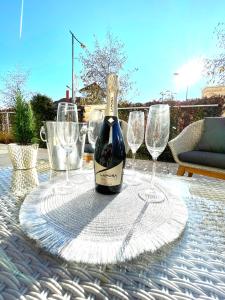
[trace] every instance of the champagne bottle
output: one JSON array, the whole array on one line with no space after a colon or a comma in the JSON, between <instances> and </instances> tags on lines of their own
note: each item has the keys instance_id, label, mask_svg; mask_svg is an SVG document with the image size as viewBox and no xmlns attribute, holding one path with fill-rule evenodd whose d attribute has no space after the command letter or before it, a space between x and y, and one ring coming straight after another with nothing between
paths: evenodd
<instances>
[{"instance_id":1,"label":"champagne bottle","mask_svg":"<svg viewBox=\"0 0 225 300\"><path fill-rule=\"evenodd\" d=\"M119 193L121 189L122 185L123 177L123 169L125 165L126 155L125 146L121 129L119 124L118 117L117 97L118 93L118 78L116 74L110 73L107 78L107 103L105 116L98 139L97 138L94 157L95 180L96 186L96 191L103 194L112 194Z\"/></svg>"}]
</instances>

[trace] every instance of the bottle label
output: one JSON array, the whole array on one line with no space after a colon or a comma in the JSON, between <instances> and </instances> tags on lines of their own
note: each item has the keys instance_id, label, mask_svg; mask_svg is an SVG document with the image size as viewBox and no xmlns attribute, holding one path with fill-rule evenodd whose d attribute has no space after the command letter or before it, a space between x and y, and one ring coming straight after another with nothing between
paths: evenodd
<instances>
[{"instance_id":1,"label":"bottle label","mask_svg":"<svg viewBox=\"0 0 225 300\"><path fill-rule=\"evenodd\" d=\"M107 89L106 93L107 103L105 116L116 116L118 115L117 102L117 97L119 88L118 83L118 77L116 74L112 73L107 76Z\"/></svg>"},{"instance_id":2,"label":"bottle label","mask_svg":"<svg viewBox=\"0 0 225 300\"><path fill-rule=\"evenodd\" d=\"M109 99L109 115L112 116L114 115L114 102L115 100L113 96L112 95Z\"/></svg>"},{"instance_id":3,"label":"bottle label","mask_svg":"<svg viewBox=\"0 0 225 300\"><path fill-rule=\"evenodd\" d=\"M112 168L108 169L99 164L96 161L94 162L95 166L95 176L96 184L107 186L116 186L121 184L123 167L123 161L119 164Z\"/></svg>"},{"instance_id":4,"label":"bottle label","mask_svg":"<svg viewBox=\"0 0 225 300\"><path fill-rule=\"evenodd\" d=\"M117 116L118 114L117 103L117 99L113 93L112 95L109 93L107 101L107 105L105 115L108 116Z\"/></svg>"}]
</instances>

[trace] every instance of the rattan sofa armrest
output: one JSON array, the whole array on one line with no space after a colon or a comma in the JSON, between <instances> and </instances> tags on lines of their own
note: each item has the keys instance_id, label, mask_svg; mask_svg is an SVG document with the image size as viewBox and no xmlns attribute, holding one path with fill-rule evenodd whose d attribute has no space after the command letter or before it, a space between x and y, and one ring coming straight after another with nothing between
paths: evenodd
<instances>
[{"instance_id":1,"label":"rattan sofa armrest","mask_svg":"<svg viewBox=\"0 0 225 300\"><path fill-rule=\"evenodd\" d=\"M175 161L180 164L181 162L178 157L180 153L193 150L199 141L202 134L203 128L204 120L200 120L200 121L195 122L186 127L177 137L170 141L169 142L169 146L172 152Z\"/></svg>"}]
</instances>

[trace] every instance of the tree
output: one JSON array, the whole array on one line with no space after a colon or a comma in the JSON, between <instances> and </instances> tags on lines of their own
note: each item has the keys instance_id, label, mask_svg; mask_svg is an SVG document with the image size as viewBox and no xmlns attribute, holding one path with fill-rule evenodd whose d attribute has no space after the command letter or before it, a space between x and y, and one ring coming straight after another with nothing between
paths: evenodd
<instances>
[{"instance_id":1,"label":"tree","mask_svg":"<svg viewBox=\"0 0 225 300\"><path fill-rule=\"evenodd\" d=\"M15 139L16 143L23 145L28 145L28 144L37 142L36 133L35 131L36 129L35 119L33 113L30 103L26 102L21 92L19 90L16 92L15 99L15 115L14 120L12 124L13 135Z\"/></svg>"},{"instance_id":2,"label":"tree","mask_svg":"<svg viewBox=\"0 0 225 300\"><path fill-rule=\"evenodd\" d=\"M26 98L28 93L25 90L26 81L27 81L29 74L27 71L19 70L21 69L17 69L12 71L8 71L4 76L1 76L1 80L3 83L3 89L0 90L0 94L2 95L2 103L8 107L14 106L16 101L16 98L19 91L22 94L24 98Z\"/></svg>"},{"instance_id":3,"label":"tree","mask_svg":"<svg viewBox=\"0 0 225 300\"><path fill-rule=\"evenodd\" d=\"M217 48L220 49L220 53L214 58L209 58L205 60L205 62L206 74L209 79L209 83L220 85L224 85L225 83L225 24L223 23L218 23L218 24L215 29L214 34L216 35L217 41Z\"/></svg>"},{"instance_id":4,"label":"tree","mask_svg":"<svg viewBox=\"0 0 225 300\"><path fill-rule=\"evenodd\" d=\"M137 68L130 70L126 71L124 67L127 61L127 57L124 51L124 45L117 37L113 36L111 32L108 32L106 35L105 45L101 45L95 36L95 47L92 53L86 50L85 54L80 55L80 58L83 68L81 72L81 78L85 85L90 85L94 83L98 84L103 90L105 93L106 87L106 78L109 73L115 73L119 75L120 84L120 88L119 99L124 99L131 90L133 90L134 82L130 80L133 72L137 71Z\"/></svg>"},{"instance_id":5,"label":"tree","mask_svg":"<svg viewBox=\"0 0 225 300\"><path fill-rule=\"evenodd\" d=\"M32 97L31 102L32 110L33 110L36 121L36 130L38 135L39 135L40 129L43 124L43 121L51 121L55 119L56 114L54 106L52 99L44 95L38 93ZM41 146L45 146L42 144L41 142Z\"/></svg>"}]
</instances>

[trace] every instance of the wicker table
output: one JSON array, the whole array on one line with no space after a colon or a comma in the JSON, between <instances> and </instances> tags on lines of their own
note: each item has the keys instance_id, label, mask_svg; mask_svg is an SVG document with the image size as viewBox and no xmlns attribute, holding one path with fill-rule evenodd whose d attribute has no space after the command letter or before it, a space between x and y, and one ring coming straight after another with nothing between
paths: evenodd
<instances>
[{"instance_id":1,"label":"wicker table","mask_svg":"<svg viewBox=\"0 0 225 300\"><path fill-rule=\"evenodd\" d=\"M10 168L0 169L0 288L0 300L21 299L71 300L76 299L173 299L225 299L225 181L210 181L206 179L195 179L164 176L164 180L175 187L178 192L182 191L183 197L187 204L189 211L189 220L186 228L181 238L174 243L160 249L155 254L145 253L130 262L115 265L101 266L71 263L69 264L48 254L37 247L34 242L28 239L21 230L18 221L18 214L22 199L29 190L39 182L48 180L50 173L46 170L13 172Z\"/></svg>"}]
</instances>

